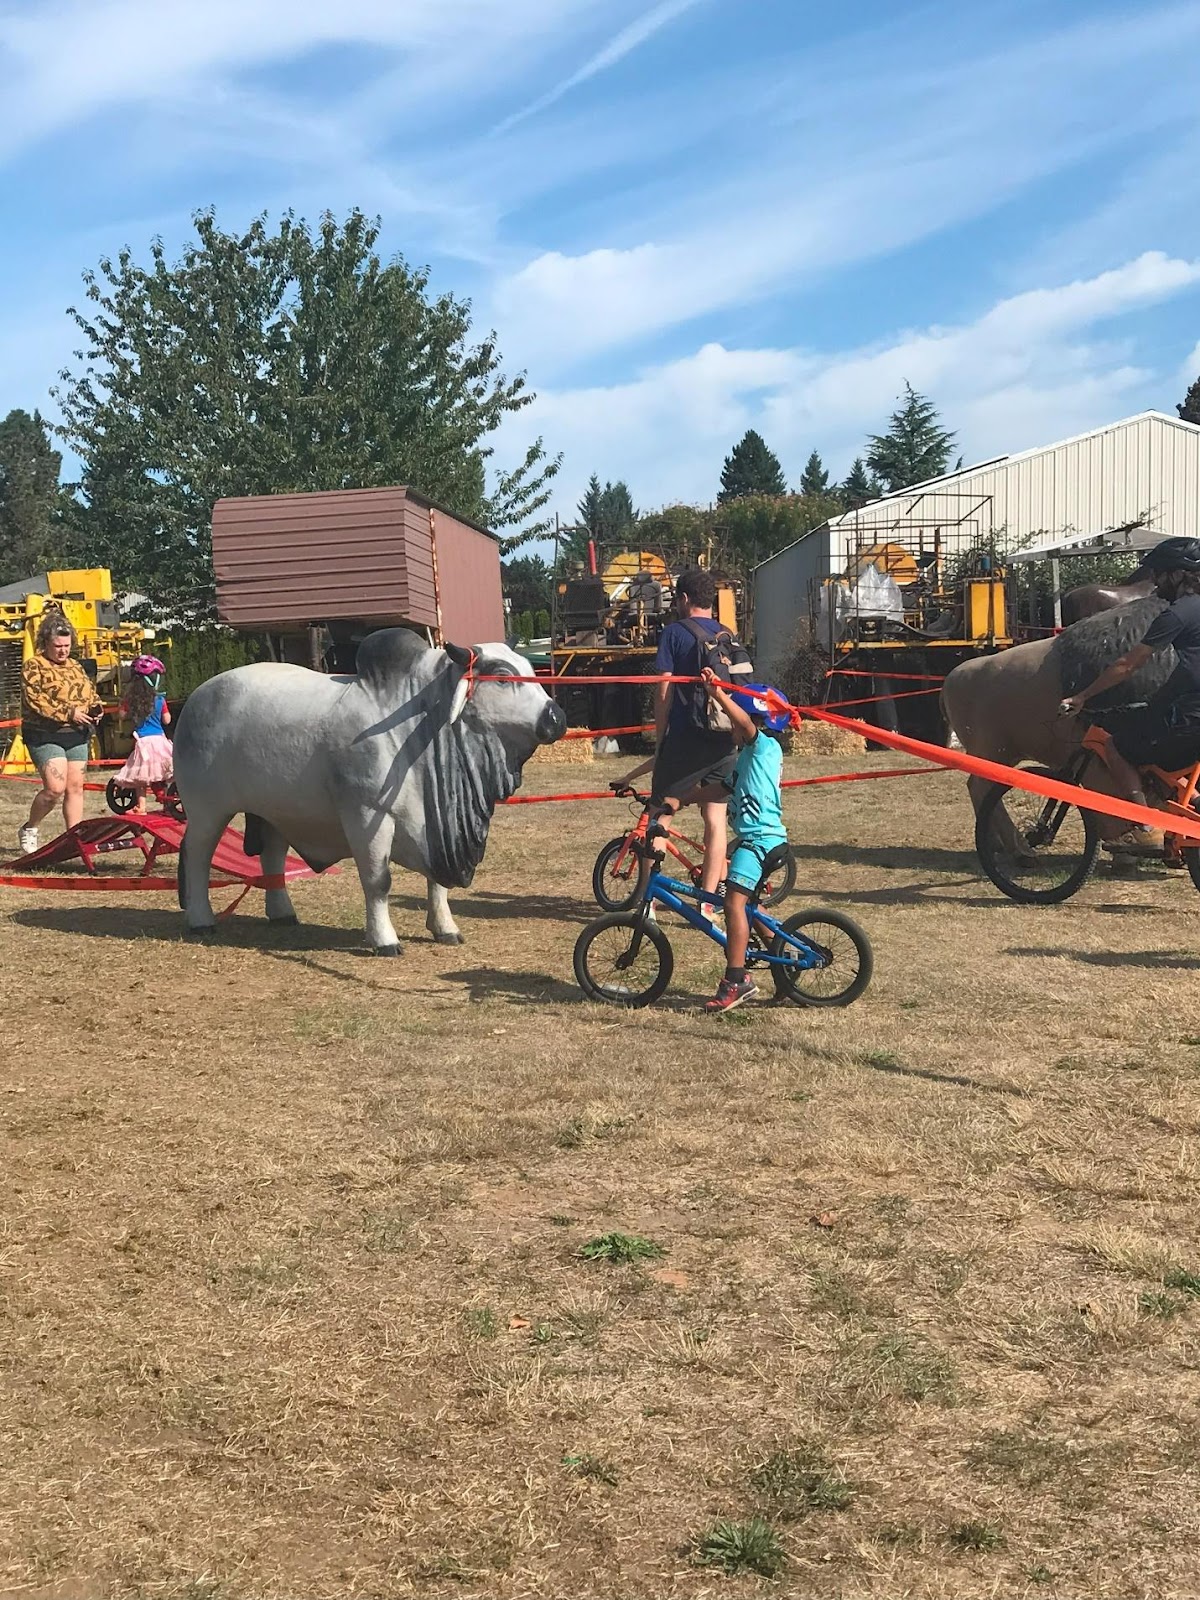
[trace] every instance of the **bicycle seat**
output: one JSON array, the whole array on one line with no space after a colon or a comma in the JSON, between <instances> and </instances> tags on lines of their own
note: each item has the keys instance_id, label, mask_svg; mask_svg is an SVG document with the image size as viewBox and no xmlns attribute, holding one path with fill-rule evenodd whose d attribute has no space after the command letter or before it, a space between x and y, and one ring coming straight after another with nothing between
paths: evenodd
<instances>
[{"instance_id":1,"label":"bicycle seat","mask_svg":"<svg viewBox=\"0 0 1200 1600\"><path fill-rule=\"evenodd\" d=\"M771 875L785 866L790 859L792 853L790 843L785 841L768 852L763 860L760 877L751 900L756 905L764 892Z\"/></svg>"}]
</instances>

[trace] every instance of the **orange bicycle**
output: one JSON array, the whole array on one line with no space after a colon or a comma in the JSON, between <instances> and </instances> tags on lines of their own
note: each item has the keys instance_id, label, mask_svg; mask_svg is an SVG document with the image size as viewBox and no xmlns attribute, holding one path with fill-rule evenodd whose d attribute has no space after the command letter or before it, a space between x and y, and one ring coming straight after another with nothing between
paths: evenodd
<instances>
[{"instance_id":1,"label":"orange bicycle","mask_svg":"<svg viewBox=\"0 0 1200 1600\"><path fill-rule=\"evenodd\" d=\"M1025 904L1057 904L1074 895L1089 879L1101 849L1099 815L1094 811L1003 784L993 784L980 805L976 820L976 846L984 871L995 886L1010 899ZM1171 815L1197 820L1200 815L1200 762L1173 771L1151 765L1140 769L1149 803L1161 811L1168 864L1185 865L1195 888L1200 889L1200 844L1193 838L1171 833ZM1072 762L1058 772L1035 766L1032 771L1083 788L1090 765L1102 759L1089 727ZM1094 726L1105 726L1106 711L1096 710L1087 718Z\"/></svg>"},{"instance_id":2,"label":"orange bicycle","mask_svg":"<svg viewBox=\"0 0 1200 1600\"><path fill-rule=\"evenodd\" d=\"M635 904L641 895L649 858L638 846L644 845L649 819L650 796L629 786L612 783L609 787L617 798L628 798L636 802L639 814L635 827L605 844L597 855L592 874L593 894L598 904L607 911L620 912ZM702 874L703 844L664 823L665 837L660 840L661 848L681 864L694 885L699 885ZM786 862L770 874L764 883L758 901L762 907L772 907L781 903L795 888L796 868L794 856L789 850ZM735 837L728 842L730 855L738 845Z\"/></svg>"}]
</instances>

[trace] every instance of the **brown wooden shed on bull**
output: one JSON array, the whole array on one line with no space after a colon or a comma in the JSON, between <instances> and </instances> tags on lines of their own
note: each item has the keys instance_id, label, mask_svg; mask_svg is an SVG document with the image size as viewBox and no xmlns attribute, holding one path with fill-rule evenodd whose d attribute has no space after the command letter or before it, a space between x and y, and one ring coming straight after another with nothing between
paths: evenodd
<instances>
[{"instance_id":1,"label":"brown wooden shed on bull","mask_svg":"<svg viewBox=\"0 0 1200 1600\"><path fill-rule=\"evenodd\" d=\"M416 629L436 645L448 640L464 644L504 640L505 630L497 536L441 508L410 487L389 487L220 499L213 507L212 538L218 617L236 630L266 633L276 658L351 671L357 642L374 629L402 625Z\"/></svg>"}]
</instances>

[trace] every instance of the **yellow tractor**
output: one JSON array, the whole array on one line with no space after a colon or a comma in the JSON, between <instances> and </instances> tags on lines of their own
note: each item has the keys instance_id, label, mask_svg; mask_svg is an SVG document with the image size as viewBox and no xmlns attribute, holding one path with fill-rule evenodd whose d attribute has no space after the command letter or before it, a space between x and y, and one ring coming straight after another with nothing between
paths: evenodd
<instances>
[{"instance_id":1,"label":"yellow tractor","mask_svg":"<svg viewBox=\"0 0 1200 1600\"><path fill-rule=\"evenodd\" d=\"M649 551L621 551L600 571L558 577L555 584L551 669L555 676L595 677L596 687L577 685L556 692L571 725L596 729L641 727L653 722L653 691L646 686L612 683L611 678L652 674L660 633L672 617L674 575L661 555ZM715 616L733 632L737 631L737 596L733 584L719 581ZM633 732L617 737L622 750L641 754L653 747L653 740Z\"/></svg>"},{"instance_id":2,"label":"yellow tractor","mask_svg":"<svg viewBox=\"0 0 1200 1600\"><path fill-rule=\"evenodd\" d=\"M68 569L40 574L0 588L0 767L9 772L32 771L20 734L22 663L34 653L36 632L47 609L60 610L77 632L79 659L96 685L98 695L110 711L116 710L128 681L128 665L155 640L154 631L131 622L122 622L113 594L111 574L107 569ZM130 744L128 725L111 716L105 719L93 742L92 755L98 759L126 754ZM155 642L156 654L167 641Z\"/></svg>"}]
</instances>

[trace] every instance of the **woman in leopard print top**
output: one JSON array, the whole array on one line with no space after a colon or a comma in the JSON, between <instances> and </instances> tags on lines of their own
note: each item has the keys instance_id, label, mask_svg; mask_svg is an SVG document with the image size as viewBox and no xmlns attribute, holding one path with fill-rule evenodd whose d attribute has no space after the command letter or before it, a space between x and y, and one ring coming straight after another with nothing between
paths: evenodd
<instances>
[{"instance_id":1,"label":"woman in leopard print top","mask_svg":"<svg viewBox=\"0 0 1200 1600\"><path fill-rule=\"evenodd\" d=\"M82 820L84 783L90 738L103 713L93 684L78 661L70 658L76 640L73 628L60 611L47 612L36 635L36 653L24 663L22 671L22 738L42 780L42 789L34 798L27 822L18 830L21 849L28 854L38 848L38 827L41 820L61 802L67 829Z\"/></svg>"}]
</instances>

